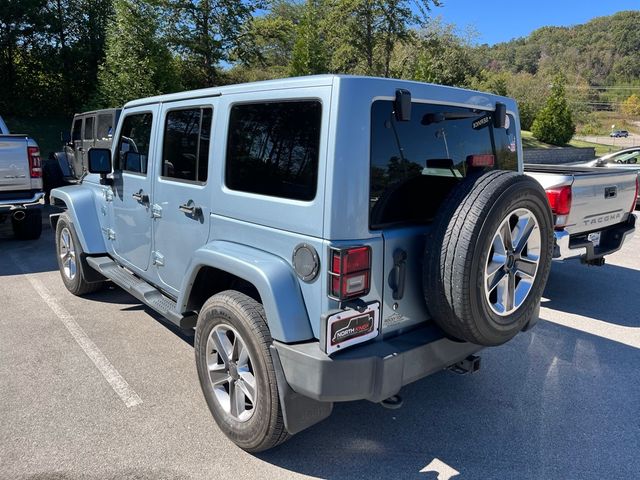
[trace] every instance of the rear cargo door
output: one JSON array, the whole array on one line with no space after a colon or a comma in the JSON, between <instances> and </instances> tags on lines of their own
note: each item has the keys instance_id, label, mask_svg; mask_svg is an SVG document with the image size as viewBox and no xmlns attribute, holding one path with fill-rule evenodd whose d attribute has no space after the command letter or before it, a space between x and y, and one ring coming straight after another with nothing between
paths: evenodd
<instances>
[{"instance_id":1,"label":"rear cargo door","mask_svg":"<svg viewBox=\"0 0 640 480\"><path fill-rule=\"evenodd\" d=\"M27 151L27 142L24 137L14 136L0 136L0 191L29 190L31 187L31 183Z\"/></svg>"}]
</instances>

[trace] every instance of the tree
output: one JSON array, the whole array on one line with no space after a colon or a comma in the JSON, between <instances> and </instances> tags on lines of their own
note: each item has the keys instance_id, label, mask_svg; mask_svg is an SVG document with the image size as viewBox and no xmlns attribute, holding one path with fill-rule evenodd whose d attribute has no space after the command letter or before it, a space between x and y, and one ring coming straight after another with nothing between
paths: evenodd
<instances>
[{"instance_id":1,"label":"tree","mask_svg":"<svg viewBox=\"0 0 640 480\"><path fill-rule=\"evenodd\" d=\"M332 0L327 22L330 40L329 47L332 53L331 69L337 71L389 77L393 52L397 43L410 41L412 28L423 23L431 6L440 6L440 0Z\"/></svg>"},{"instance_id":2,"label":"tree","mask_svg":"<svg viewBox=\"0 0 640 480\"><path fill-rule=\"evenodd\" d=\"M291 75L298 76L327 73L328 69L328 54L324 37L322 30L324 10L322 0L307 0L303 17L302 18L296 29L296 40L293 48L290 69Z\"/></svg>"},{"instance_id":3,"label":"tree","mask_svg":"<svg viewBox=\"0 0 640 480\"><path fill-rule=\"evenodd\" d=\"M532 130L533 136L541 141L555 145L563 145L570 141L575 132L575 126L573 122L572 115L565 98L564 77L558 75L555 79L551 89L551 94L548 99L545 106L541 109L533 123Z\"/></svg>"},{"instance_id":4,"label":"tree","mask_svg":"<svg viewBox=\"0 0 640 480\"><path fill-rule=\"evenodd\" d=\"M114 107L119 106L132 99L174 91L178 88L173 59L170 52L163 41L157 36L158 24L158 13L152 6L140 0L114 0L114 16L107 29L105 61L99 70L98 101L103 107Z\"/></svg>"},{"instance_id":5,"label":"tree","mask_svg":"<svg viewBox=\"0 0 640 480\"><path fill-rule=\"evenodd\" d=\"M622 112L626 115L634 117L640 117L640 97L635 94L631 94L622 104Z\"/></svg>"},{"instance_id":6,"label":"tree","mask_svg":"<svg viewBox=\"0 0 640 480\"><path fill-rule=\"evenodd\" d=\"M267 6L267 0L159 0L163 10L165 36L170 45L179 55L180 64L184 73L182 77L186 82L185 87L192 88L217 85L222 82L220 64L231 60L232 51L241 43L241 37L247 32L245 27L251 20L254 12Z\"/></svg>"}]
</instances>

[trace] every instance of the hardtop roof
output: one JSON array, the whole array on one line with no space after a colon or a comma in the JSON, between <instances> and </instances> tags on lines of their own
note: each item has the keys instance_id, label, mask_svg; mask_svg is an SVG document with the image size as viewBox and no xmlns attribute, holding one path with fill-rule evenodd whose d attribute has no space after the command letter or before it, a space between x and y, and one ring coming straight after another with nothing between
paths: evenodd
<instances>
[{"instance_id":1,"label":"hardtop roof","mask_svg":"<svg viewBox=\"0 0 640 480\"><path fill-rule=\"evenodd\" d=\"M483 92L460 88L413 81L386 78L359 76L327 74L271 80L207 88L161 95L133 100L125 104L124 109L151 104L172 102L192 99L244 93L310 87L331 86L337 83L346 84L352 84L363 83L370 87L380 87L381 91L390 92L389 87L409 89L416 99L422 97L475 105L482 108L492 108L497 100L507 104L508 110L515 110L515 103L513 99Z\"/></svg>"}]
</instances>

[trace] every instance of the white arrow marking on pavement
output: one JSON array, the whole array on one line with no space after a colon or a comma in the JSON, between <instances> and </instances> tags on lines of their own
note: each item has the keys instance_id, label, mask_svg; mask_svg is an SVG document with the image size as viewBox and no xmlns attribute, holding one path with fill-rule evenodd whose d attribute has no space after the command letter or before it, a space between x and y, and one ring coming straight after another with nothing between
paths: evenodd
<instances>
[{"instance_id":1,"label":"white arrow marking on pavement","mask_svg":"<svg viewBox=\"0 0 640 480\"><path fill-rule=\"evenodd\" d=\"M436 458L435 458L426 466L420 470L420 473L434 472L438 473L437 480L448 480L455 476L460 474L458 471Z\"/></svg>"}]
</instances>

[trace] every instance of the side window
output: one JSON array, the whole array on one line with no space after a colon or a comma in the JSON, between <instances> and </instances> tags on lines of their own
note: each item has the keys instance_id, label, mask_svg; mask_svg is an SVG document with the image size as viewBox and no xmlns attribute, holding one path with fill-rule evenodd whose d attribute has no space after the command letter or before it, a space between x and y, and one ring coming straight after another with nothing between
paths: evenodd
<instances>
[{"instance_id":1,"label":"side window","mask_svg":"<svg viewBox=\"0 0 640 480\"><path fill-rule=\"evenodd\" d=\"M76 141L81 140L82 119L78 118L74 121L72 129L72 141Z\"/></svg>"},{"instance_id":2,"label":"side window","mask_svg":"<svg viewBox=\"0 0 640 480\"><path fill-rule=\"evenodd\" d=\"M193 108L169 111L166 118L163 143L162 166L162 176L167 178L206 183L208 172L208 166L209 150L213 111L212 108L197 107Z\"/></svg>"},{"instance_id":3,"label":"side window","mask_svg":"<svg viewBox=\"0 0 640 480\"><path fill-rule=\"evenodd\" d=\"M110 135L113 135L113 114L99 114L97 118L97 126L96 139L103 140L108 140Z\"/></svg>"},{"instance_id":4,"label":"side window","mask_svg":"<svg viewBox=\"0 0 640 480\"><path fill-rule=\"evenodd\" d=\"M153 117L151 113L136 113L125 117L118 142L118 154L115 169L129 172L146 174L151 131Z\"/></svg>"},{"instance_id":5,"label":"side window","mask_svg":"<svg viewBox=\"0 0 640 480\"><path fill-rule=\"evenodd\" d=\"M226 184L230 189L265 195L308 201L313 200L316 194L317 185L322 106L319 101L294 101L233 105L230 114L228 140L226 158Z\"/></svg>"},{"instance_id":6,"label":"side window","mask_svg":"<svg viewBox=\"0 0 640 480\"><path fill-rule=\"evenodd\" d=\"M85 140L91 140L94 138L93 134L94 122L94 118L95 117L91 116L90 117L86 117L85 122L84 134L83 136Z\"/></svg>"}]
</instances>

